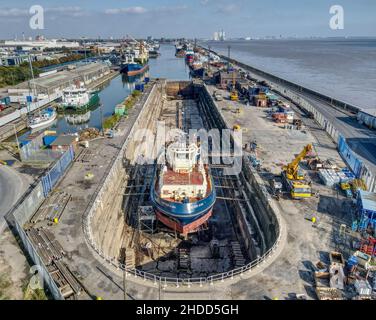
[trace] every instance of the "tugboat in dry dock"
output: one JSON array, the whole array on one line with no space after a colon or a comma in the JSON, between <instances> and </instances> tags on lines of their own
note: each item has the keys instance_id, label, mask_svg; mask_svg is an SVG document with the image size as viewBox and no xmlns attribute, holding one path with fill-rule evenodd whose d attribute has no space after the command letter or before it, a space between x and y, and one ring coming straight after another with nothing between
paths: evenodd
<instances>
[{"instance_id":1,"label":"tugboat in dry dock","mask_svg":"<svg viewBox=\"0 0 376 320\"><path fill-rule=\"evenodd\" d=\"M190 233L198 232L201 226L205 224L212 215L212 209L216 200L216 195L214 183L208 166L203 164L200 158L200 148L195 144L187 144L186 141L177 141L168 146L166 153L162 153L158 160L151 189L151 200L156 212L157 219L172 230L177 232L185 236ZM167 158L166 164L160 164L163 156Z\"/></svg>"}]
</instances>

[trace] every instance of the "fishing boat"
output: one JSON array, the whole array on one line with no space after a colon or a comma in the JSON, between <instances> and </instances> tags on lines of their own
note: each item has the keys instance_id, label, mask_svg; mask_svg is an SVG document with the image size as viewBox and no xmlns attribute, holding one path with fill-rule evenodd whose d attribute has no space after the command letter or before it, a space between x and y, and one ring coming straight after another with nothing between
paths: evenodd
<instances>
[{"instance_id":1,"label":"fishing boat","mask_svg":"<svg viewBox=\"0 0 376 320\"><path fill-rule=\"evenodd\" d=\"M157 58L161 55L160 54L156 49L151 49L150 51L149 49L148 55L149 53L149 58Z\"/></svg>"},{"instance_id":2,"label":"fishing boat","mask_svg":"<svg viewBox=\"0 0 376 320\"><path fill-rule=\"evenodd\" d=\"M194 59L194 51L192 50L190 50L186 52L186 62L189 66L190 65L193 63Z\"/></svg>"},{"instance_id":3,"label":"fishing boat","mask_svg":"<svg viewBox=\"0 0 376 320\"><path fill-rule=\"evenodd\" d=\"M146 72L149 68L148 64L143 65L139 63L134 62L130 62L121 65L121 72L126 74L128 76L134 76L142 74Z\"/></svg>"},{"instance_id":4,"label":"fishing boat","mask_svg":"<svg viewBox=\"0 0 376 320\"><path fill-rule=\"evenodd\" d=\"M79 87L73 86L64 90L63 91L62 102L59 107L62 109L85 110L91 108L95 106L99 103L99 97L97 91L91 92L84 87L83 86Z\"/></svg>"},{"instance_id":5,"label":"fishing boat","mask_svg":"<svg viewBox=\"0 0 376 320\"><path fill-rule=\"evenodd\" d=\"M88 123L90 120L91 115L91 111L87 111L89 112L76 114L73 113L65 115L65 120L66 118L67 123L74 125L78 125Z\"/></svg>"},{"instance_id":6,"label":"fishing boat","mask_svg":"<svg viewBox=\"0 0 376 320\"><path fill-rule=\"evenodd\" d=\"M200 148L194 143L189 144L181 141L171 143L168 147L166 151L161 154L155 168L154 177L151 188L151 201L155 210L157 220L173 231L181 234L185 236L198 231L204 226L212 215L212 210L216 200L216 195L214 183L208 165L204 165L200 159Z\"/></svg>"},{"instance_id":7,"label":"fishing boat","mask_svg":"<svg viewBox=\"0 0 376 320\"><path fill-rule=\"evenodd\" d=\"M36 116L31 119L28 124L29 128L34 129L42 127L45 127L52 124L55 120L57 118L57 114L54 108L50 107L45 109Z\"/></svg>"}]
</instances>

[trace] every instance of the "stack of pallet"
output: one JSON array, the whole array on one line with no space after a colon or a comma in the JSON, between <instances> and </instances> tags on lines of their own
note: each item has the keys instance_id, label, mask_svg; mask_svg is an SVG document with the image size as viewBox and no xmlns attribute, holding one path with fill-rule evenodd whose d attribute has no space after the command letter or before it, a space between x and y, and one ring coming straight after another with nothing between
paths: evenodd
<instances>
[{"instance_id":1,"label":"stack of pallet","mask_svg":"<svg viewBox=\"0 0 376 320\"><path fill-rule=\"evenodd\" d=\"M246 262L246 261L241 250L241 249L240 245L238 241L233 241L229 244L231 245L231 250L235 268L244 266Z\"/></svg>"},{"instance_id":2,"label":"stack of pallet","mask_svg":"<svg viewBox=\"0 0 376 320\"><path fill-rule=\"evenodd\" d=\"M134 269L135 267L135 253L133 249L127 249L126 251L125 249L124 260L126 269Z\"/></svg>"}]
</instances>

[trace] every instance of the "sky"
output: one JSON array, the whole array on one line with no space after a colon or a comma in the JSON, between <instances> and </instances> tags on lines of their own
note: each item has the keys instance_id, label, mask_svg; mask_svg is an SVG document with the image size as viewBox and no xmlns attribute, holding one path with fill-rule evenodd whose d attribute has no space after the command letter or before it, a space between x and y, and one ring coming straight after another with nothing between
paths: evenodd
<instances>
[{"instance_id":1,"label":"sky","mask_svg":"<svg viewBox=\"0 0 376 320\"><path fill-rule=\"evenodd\" d=\"M223 29L228 37L262 37L266 36L299 37L320 36L324 37L351 36L376 36L376 0L370 0L192 0L188 1L176 0L64 0L0 0L0 39L22 38L22 32L27 37L40 34L50 38L55 37L77 38L82 37L121 38L128 34L138 38L150 36L157 38L164 37L211 38L214 32ZM328 11L332 5L341 5L344 10L344 30L332 30L329 26L331 15ZM41 5L44 9L44 30L32 30L28 24L32 15L28 12L33 5Z\"/></svg>"}]
</instances>

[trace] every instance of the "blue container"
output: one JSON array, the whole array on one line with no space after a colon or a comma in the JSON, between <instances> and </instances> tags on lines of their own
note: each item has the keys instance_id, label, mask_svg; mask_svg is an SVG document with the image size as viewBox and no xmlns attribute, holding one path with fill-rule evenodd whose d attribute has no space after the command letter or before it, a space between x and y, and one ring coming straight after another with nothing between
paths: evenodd
<instances>
[{"instance_id":1,"label":"blue container","mask_svg":"<svg viewBox=\"0 0 376 320\"><path fill-rule=\"evenodd\" d=\"M5 97L1 99L0 98L0 102L4 103L6 105L10 105L11 101L10 103L10 97Z\"/></svg>"},{"instance_id":2,"label":"blue container","mask_svg":"<svg viewBox=\"0 0 376 320\"><path fill-rule=\"evenodd\" d=\"M43 139L43 144L46 146L50 146L52 142L53 143L57 138L57 136L47 135L48 136L44 136Z\"/></svg>"},{"instance_id":3,"label":"blue container","mask_svg":"<svg viewBox=\"0 0 376 320\"><path fill-rule=\"evenodd\" d=\"M150 82L150 78L149 77L145 77L144 81L145 83L146 84Z\"/></svg>"},{"instance_id":4,"label":"blue container","mask_svg":"<svg viewBox=\"0 0 376 320\"><path fill-rule=\"evenodd\" d=\"M24 140L20 142L20 147L22 147L30 143L30 140Z\"/></svg>"},{"instance_id":5,"label":"blue container","mask_svg":"<svg viewBox=\"0 0 376 320\"><path fill-rule=\"evenodd\" d=\"M144 85L145 84L139 83L135 85L135 90L142 92L144 91Z\"/></svg>"}]
</instances>

